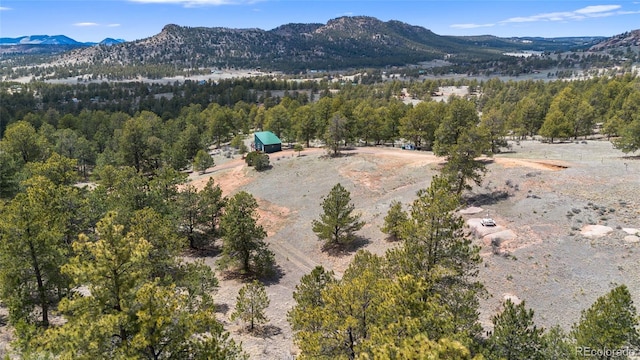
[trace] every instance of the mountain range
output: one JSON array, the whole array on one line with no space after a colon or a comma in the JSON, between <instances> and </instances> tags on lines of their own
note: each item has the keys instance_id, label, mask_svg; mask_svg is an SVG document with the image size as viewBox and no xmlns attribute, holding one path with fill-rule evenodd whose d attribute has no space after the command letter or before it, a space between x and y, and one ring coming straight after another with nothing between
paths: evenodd
<instances>
[{"instance_id":1,"label":"mountain range","mask_svg":"<svg viewBox=\"0 0 640 360\"><path fill-rule=\"evenodd\" d=\"M506 52L530 51L555 52L589 49L612 40L604 37L578 37L556 38L523 37L503 38L488 35L482 36L444 36L436 34L425 28L393 20L385 22L372 17L360 16L351 17L347 16L330 20L326 24L316 23L305 24L295 23L283 25L271 30L251 29L236 29L220 27L188 27L171 24L167 25L157 35L131 42L107 39L98 44L77 43L65 36L35 36L12 39L0 38L0 44L8 44L11 39L16 45L51 42L75 48L60 55L56 63L84 63L96 65L169 65L176 68L222 67L253 68L286 71L295 71L313 69L338 69L366 67L402 66L442 58L453 62L466 63L496 59ZM635 31L619 38L615 44L637 43L640 38L640 31Z\"/></svg>"},{"instance_id":2,"label":"mountain range","mask_svg":"<svg viewBox=\"0 0 640 360\"><path fill-rule=\"evenodd\" d=\"M61 45L84 46L91 46L99 44L113 45L125 42L123 39L117 39L107 38L98 43L92 42L79 42L64 35L56 35L52 36L46 35L31 35L27 36L23 36L15 38L10 38L6 37L0 38L0 46L17 45Z\"/></svg>"}]
</instances>

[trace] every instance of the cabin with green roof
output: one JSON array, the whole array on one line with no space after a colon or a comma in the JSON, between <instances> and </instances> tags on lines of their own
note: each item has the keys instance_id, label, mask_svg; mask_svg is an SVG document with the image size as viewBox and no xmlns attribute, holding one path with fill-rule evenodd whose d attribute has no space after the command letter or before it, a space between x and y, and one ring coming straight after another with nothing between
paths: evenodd
<instances>
[{"instance_id":1,"label":"cabin with green roof","mask_svg":"<svg viewBox=\"0 0 640 360\"><path fill-rule=\"evenodd\" d=\"M261 151L265 153L271 153L281 151L281 140L273 133L269 131L263 131L254 133L254 143L256 151Z\"/></svg>"}]
</instances>

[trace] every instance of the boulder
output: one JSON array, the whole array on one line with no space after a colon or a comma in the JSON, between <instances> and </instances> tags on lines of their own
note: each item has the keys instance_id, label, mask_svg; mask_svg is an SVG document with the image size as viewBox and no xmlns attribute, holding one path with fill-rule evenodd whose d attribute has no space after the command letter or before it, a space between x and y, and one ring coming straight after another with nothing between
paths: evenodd
<instances>
[{"instance_id":1,"label":"boulder","mask_svg":"<svg viewBox=\"0 0 640 360\"><path fill-rule=\"evenodd\" d=\"M604 236L613 231L613 228L607 226L599 225L587 225L582 228L581 233L583 236L588 237L595 238Z\"/></svg>"}]
</instances>

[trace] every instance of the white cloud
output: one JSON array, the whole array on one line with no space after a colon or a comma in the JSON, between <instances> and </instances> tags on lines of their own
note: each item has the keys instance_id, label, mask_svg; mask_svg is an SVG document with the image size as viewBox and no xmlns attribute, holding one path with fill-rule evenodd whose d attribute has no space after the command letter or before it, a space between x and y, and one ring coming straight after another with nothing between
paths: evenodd
<instances>
[{"instance_id":1,"label":"white cloud","mask_svg":"<svg viewBox=\"0 0 640 360\"><path fill-rule=\"evenodd\" d=\"M472 29L479 28L492 27L496 25L492 23L486 24L474 24L470 23L468 24L454 24L450 25L451 28L464 29Z\"/></svg>"},{"instance_id":2,"label":"white cloud","mask_svg":"<svg viewBox=\"0 0 640 360\"><path fill-rule=\"evenodd\" d=\"M523 23L546 22L563 22L578 21L587 19L636 14L640 14L640 11L634 11L622 10L622 5L591 5L571 11L542 13L534 15L513 17L503 20L496 23L478 24L471 23L467 24L454 24L450 25L451 28L462 29L470 29L488 27L492 27L498 25L502 25ZM634 4L640 4L640 2L634 2Z\"/></svg>"},{"instance_id":3,"label":"white cloud","mask_svg":"<svg viewBox=\"0 0 640 360\"><path fill-rule=\"evenodd\" d=\"M628 14L628 12L620 11L621 5L593 5L572 11L544 13L529 16L509 18L500 22L501 24L516 23L534 22L557 21L572 21L581 20L589 18L597 18Z\"/></svg>"},{"instance_id":4,"label":"white cloud","mask_svg":"<svg viewBox=\"0 0 640 360\"><path fill-rule=\"evenodd\" d=\"M209 6L230 5L234 5L253 4L263 1L261 0L128 0L133 2L149 4L175 4L182 5L186 7Z\"/></svg>"},{"instance_id":5,"label":"white cloud","mask_svg":"<svg viewBox=\"0 0 640 360\"><path fill-rule=\"evenodd\" d=\"M0 11L6 11L11 10L11 8L5 7L0 6Z\"/></svg>"},{"instance_id":6,"label":"white cloud","mask_svg":"<svg viewBox=\"0 0 640 360\"><path fill-rule=\"evenodd\" d=\"M78 22L80 23L75 23L73 24L74 26L83 27L99 26L99 24L92 22Z\"/></svg>"},{"instance_id":7,"label":"white cloud","mask_svg":"<svg viewBox=\"0 0 640 360\"><path fill-rule=\"evenodd\" d=\"M619 5L596 5L594 6L588 6L584 8L575 11L576 13L585 14L601 13L616 10L621 8L621 6Z\"/></svg>"},{"instance_id":8,"label":"white cloud","mask_svg":"<svg viewBox=\"0 0 640 360\"><path fill-rule=\"evenodd\" d=\"M108 24L107 27L119 27L122 25L117 23L111 23L113 24Z\"/></svg>"}]
</instances>

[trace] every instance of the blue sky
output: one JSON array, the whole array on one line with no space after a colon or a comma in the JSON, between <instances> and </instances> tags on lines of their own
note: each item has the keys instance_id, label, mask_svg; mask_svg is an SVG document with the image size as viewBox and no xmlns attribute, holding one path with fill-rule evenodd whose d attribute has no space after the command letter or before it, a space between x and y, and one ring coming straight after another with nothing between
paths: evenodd
<instances>
[{"instance_id":1,"label":"blue sky","mask_svg":"<svg viewBox=\"0 0 640 360\"><path fill-rule=\"evenodd\" d=\"M560 1L528 0L475 1L461 0L227 0L0 0L0 37L17 37L25 35L66 35L78 41L100 41L106 37L121 38L129 41L145 38L159 33L164 25L172 23L184 26L191 26L271 29L286 23L324 23L336 17L364 15L375 17L383 21L396 20L424 27L440 35L474 35L489 34L503 37L516 36L537 36L550 37L573 36L610 36L640 28L640 0L614 2L567 0Z\"/></svg>"}]
</instances>

